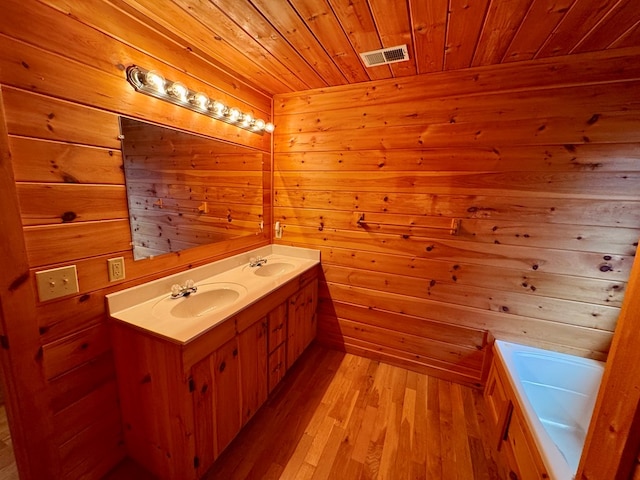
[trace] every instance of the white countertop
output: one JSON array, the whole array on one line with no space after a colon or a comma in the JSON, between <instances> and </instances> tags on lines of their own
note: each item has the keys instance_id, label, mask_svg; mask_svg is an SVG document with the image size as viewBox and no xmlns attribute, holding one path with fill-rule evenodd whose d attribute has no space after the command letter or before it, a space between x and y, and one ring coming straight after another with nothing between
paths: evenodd
<instances>
[{"instance_id":1,"label":"white countertop","mask_svg":"<svg viewBox=\"0 0 640 480\"><path fill-rule=\"evenodd\" d=\"M320 252L316 250L278 245L270 245L244 253L117 292L106 296L109 315L113 318L172 341L184 344L194 339L270 293L307 270L320 263ZM183 284L190 278L196 286L201 286L201 292L212 284L232 284L242 286L240 296L233 304L221 307L209 313L186 318L176 318L170 315L158 315L157 305L161 302L167 302L174 284ZM258 256L268 259L267 265L283 262L293 265L293 269L280 275L264 277L254 274L260 267L249 267L249 259ZM170 299L168 302L180 302L190 300L186 298ZM196 298L198 292L191 294Z\"/></svg>"}]
</instances>

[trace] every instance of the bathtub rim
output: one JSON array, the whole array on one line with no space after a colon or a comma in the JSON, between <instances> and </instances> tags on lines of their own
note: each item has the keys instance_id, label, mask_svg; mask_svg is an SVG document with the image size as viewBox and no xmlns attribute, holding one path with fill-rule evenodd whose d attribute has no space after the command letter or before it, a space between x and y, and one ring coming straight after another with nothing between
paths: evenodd
<instances>
[{"instance_id":1,"label":"bathtub rim","mask_svg":"<svg viewBox=\"0 0 640 480\"><path fill-rule=\"evenodd\" d=\"M512 372L515 372L515 366L510 358L515 351L550 355L582 362L592 365L599 365L604 371L604 362L527 345L496 339L493 346L494 358L500 362L500 367L505 373L510 386L516 397L516 401L528 428L531 433L537 449L551 479L556 480L566 480L575 478L576 472L571 470L564 456L552 440L536 414L521 383L514 380ZM548 438L547 442L543 442L542 438ZM509 369L509 365L514 366Z\"/></svg>"}]
</instances>

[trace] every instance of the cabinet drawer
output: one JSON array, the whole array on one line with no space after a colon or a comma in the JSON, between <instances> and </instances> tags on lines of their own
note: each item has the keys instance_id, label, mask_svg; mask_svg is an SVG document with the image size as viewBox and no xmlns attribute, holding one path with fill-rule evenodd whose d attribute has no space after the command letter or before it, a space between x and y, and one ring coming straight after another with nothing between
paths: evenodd
<instances>
[{"instance_id":1,"label":"cabinet drawer","mask_svg":"<svg viewBox=\"0 0 640 480\"><path fill-rule=\"evenodd\" d=\"M269 392L270 394L283 377L286 371L286 345L284 343L269 355L268 368L268 386Z\"/></svg>"},{"instance_id":2,"label":"cabinet drawer","mask_svg":"<svg viewBox=\"0 0 640 480\"><path fill-rule=\"evenodd\" d=\"M268 315L268 345L269 353L274 352L284 342L287 337L286 324L287 326L287 305L286 302L271 311Z\"/></svg>"}]
</instances>

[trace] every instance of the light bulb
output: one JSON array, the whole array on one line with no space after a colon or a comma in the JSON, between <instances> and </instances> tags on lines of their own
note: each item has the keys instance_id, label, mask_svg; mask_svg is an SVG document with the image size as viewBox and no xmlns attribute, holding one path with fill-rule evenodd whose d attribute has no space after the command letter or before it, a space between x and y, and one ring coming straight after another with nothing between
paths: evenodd
<instances>
[{"instance_id":1,"label":"light bulb","mask_svg":"<svg viewBox=\"0 0 640 480\"><path fill-rule=\"evenodd\" d=\"M144 77L144 83L148 86L155 89L160 92L165 93L165 80L162 75L155 71L148 71Z\"/></svg>"},{"instance_id":2,"label":"light bulb","mask_svg":"<svg viewBox=\"0 0 640 480\"><path fill-rule=\"evenodd\" d=\"M189 101L190 103L199 107L202 109L206 109L209 103L209 99L207 95L201 92L199 92L191 95L190 94Z\"/></svg>"},{"instance_id":3,"label":"light bulb","mask_svg":"<svg viewBox=\"0 0 640 480\"><path fill-rule=\"evenodd\" d=\"M247 114L242 115L242 126L247 127L251 126L253 122L254 119L253 119L252 115L247 113Z\"/></svg>"},{"instance_id":4,"label":"light bulb","mask_svg":"<svg viewBox=\"0 0 640 480\"><path fill-rule=\"evenodd\" d=\"M265 129L265 121L261 119L256 119L256 120L254 124L254 129L258 131L261 131Z\"/></svg>"},{"instance_id":5,"label":"light bulb","mask_svg":"<svg viewBox=\"0 0 640 480\"><path fill-rule=\"evenodd\" d=\"M265 127L265 131L269 132L267 133L271 133L273 132L275 128L274 124L270 123L266 123Z\"/></svg>"},{"instance_id":6,"label":"light bulb","mask_svg":"<svg viewBox=\"0 0 640 480\"><path fill-rule=\"evenodd\" d=\"M189 91L187 87L179 82L173 82L167 90L167 94L168 93L173 96L182 101L187 101Z\"/></svg>"},{"instance_id":7,"label":"light bulb","mask_svg":"<svg viewBox=\"0 0 640 480\"><path fill-rule=\"evenodd\" d=\"M225 104L220 101L216 100L210 104L210 109L213 110L214 114L219 115L217 116L222 116L227 108Z\"/></svg>"},{"instance_id":8,"label":"light bulb","mask_svg":"<svg viewBox=\"0 0 640 480\"><path fill-rule=\"evenodd\" d=\"M241 114L241 113L238 109L234 108L230 108L227 114L227 117L228 115L230 121L235 122L240 118Z\"/></svg>"}]
</instances>

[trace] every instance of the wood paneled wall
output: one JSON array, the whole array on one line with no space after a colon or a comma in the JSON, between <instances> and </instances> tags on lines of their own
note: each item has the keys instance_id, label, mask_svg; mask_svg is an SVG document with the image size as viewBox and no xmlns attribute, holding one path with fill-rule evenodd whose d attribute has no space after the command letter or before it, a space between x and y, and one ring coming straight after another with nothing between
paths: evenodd
<instances>
[{"instance_id":1,"label":"wood paneled wall","mask_svg":"<svg viewBox=\"0 0 640 480\"><path fill-rule=\"evenodd\" d=\"M124 68L132 63L163 72L167 78L178 80L262 118L270 118L271 99L247 87L241 81L189 52L187 46L137 22L113 5L119 2L50 0L45 2L8 0L3 2L0 38L0 91L4 115L2 133L3 183L12 187L3 191L2 235L3 271L12 276L2 283L0 295L3 344L12 358L2 364L9 369L9 396L22 401L9 402L18 459L25 478L100 478L124 456L111 346L105 312L104 295L137 283L269 243L270 229L266 233L144 261L133 262L118 122L119 113L249 147L260 156L270 153L270 135L256 135L135 92L125 80ZM39 302L35 293L34 272L70 263L77 265L80 293L50 302ZM125 282L108 283L107 258L124 256L127 276ZM271 225L269 199L271 184L270 161L257 168L266 192L265 225ZM10 218L11 209L19 209L22 227Z\"/></svg>"},{"instance_id":2,"label":"wood paneled wall","mask_svg":"<svg viewBox=\"0 0 640 480\"><path fill-rule=\"evenodd\" d=\"M325 279L321 287L319 337L327 344L468 383L480 383L484 366L487 331L498 337L601 359L606 358L640 233L640 50L631 49L414 77L275 96L274 111L277 128L274 140L274 219L285 224L283 243L321 248ZM451 221L459 222L459 230L451 235Z\"/></svg>"},{"instance_id":3,"label":"wood paneled wall","mask_svg":"<svg viewBox=\"0 0 640 480\"><path fill-rule=\"evenodd\" d=\"M260 233L263 214L263 169L265 164L271 164L269 155L239 146L216 141L207 138L122 117L121 126L124 137L122 149L133 244L134 258L147 257L207 244Z\"/></svg>"}]
</instances>

